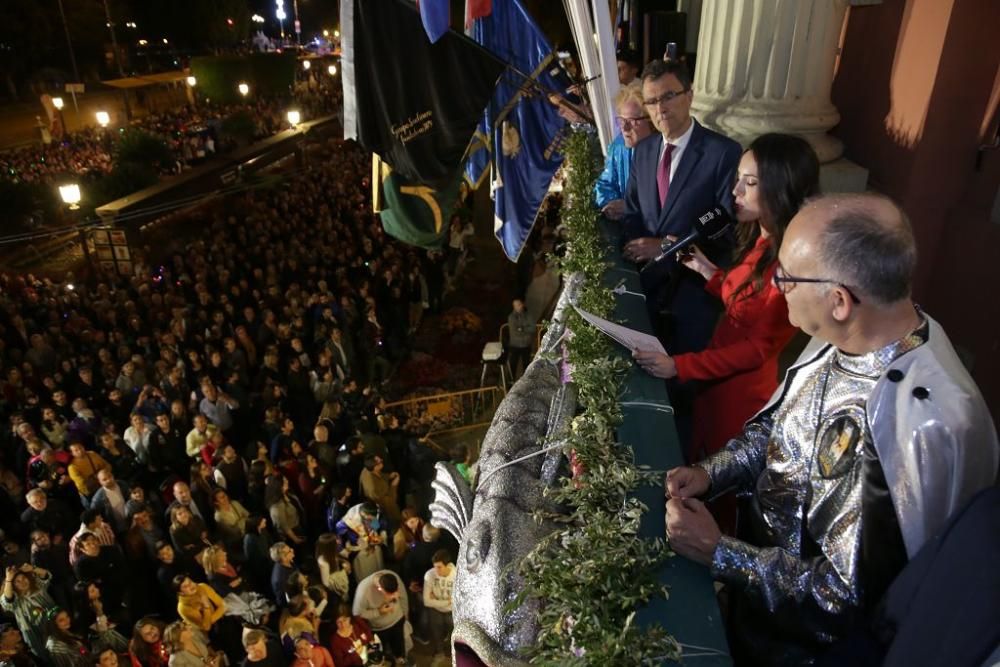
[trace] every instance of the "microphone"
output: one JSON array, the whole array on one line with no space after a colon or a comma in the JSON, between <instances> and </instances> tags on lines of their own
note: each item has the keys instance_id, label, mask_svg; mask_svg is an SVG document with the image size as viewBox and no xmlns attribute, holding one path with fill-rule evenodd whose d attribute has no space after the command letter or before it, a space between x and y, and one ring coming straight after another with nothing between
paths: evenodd
<instances>
[{"instance_id":1,"label":"microphone","mask_svg":"<svg viewBox=\"0 0 1000 667\"><path fill-rule=\"evenodd\" d=\"M669 256L674 256L698 241L714 241L724 236L729 230L732 225L732 219L728 212L721 206L715 206L697 218L690 233L686 236L670 244L661 246L661 254L646 265L647 267L660 261Z\"/></svg>"}]
</instances>

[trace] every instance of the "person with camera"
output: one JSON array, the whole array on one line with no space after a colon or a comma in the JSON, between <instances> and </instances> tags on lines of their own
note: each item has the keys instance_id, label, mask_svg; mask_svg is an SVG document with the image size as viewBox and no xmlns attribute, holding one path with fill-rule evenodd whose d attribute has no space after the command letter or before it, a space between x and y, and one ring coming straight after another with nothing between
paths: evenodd
<instances>
[{"instance_id":1,"label":"person with camera","mask_svg":"<svg viewBox=\"0 0 1000 667\"><path fill-rule=\"evenodd\" d=\"M378 664L381 660L381 646L371 627L365 619L352 614L351 606L342 602L336 609L336 630L330 635L329 644L334 663L338 667L362 667L368 664Z\"/></svg>"},{"instance_id":2,"label":"person with camera","mask_svg":"<svg viewBox=\"0 0 1000 667\"><path fill-rule=\"evenodd\" d=\"M360 581L355 595L353 607L354 614L367 620L379 638L388 657L394 659L397 664L405 664L406 653L404 631L408 610L408 599L403 593L404 587L401 578L390 570L381 570Z\"/></svg>"}]
</instances>

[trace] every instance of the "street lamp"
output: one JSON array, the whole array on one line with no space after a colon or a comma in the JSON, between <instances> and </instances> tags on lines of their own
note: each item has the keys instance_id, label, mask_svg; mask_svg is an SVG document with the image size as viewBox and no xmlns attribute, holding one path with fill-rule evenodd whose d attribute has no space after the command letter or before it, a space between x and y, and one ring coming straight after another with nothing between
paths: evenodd
<instances>
[{"instance_id":1,"label":"street lamp","mask_svg":"<svg viewBox=\"0 0 1000 667\"><path fill-rule=\"evenodd\" d=\"M293 129L300 123L301 119L301 113L297 110L289 110L287 113L287 119Z\"/></svg>"},{"instance_id":2,"label":"street lamp","mask_svg":"<svg viewBox=\"0 0 1000 667\"><path fill-rule=\"evenodd\" d=\"M108 112L104 111L97 111L95 115L98 123L102 128L106 128L110 123L110 116Z\"/></svg>"},{"instance_id":3,"label":"street lamp","mask_svg":"<svg viewBox=\"0 0 1000 667\"><path fill-rule=\"evenodd\" d=\"M53 97L52 102L53 106L58 110L62 110L64 106L64 100L60 97Z\"/></svg>"},{"instance_id":4,"label":"street lamp","mask_svg":"<svg viewBox=\"0 0 1000 667\"><path fill-rule=\"evenodd\" d=\"M334 36L337 38L340 38L340 32L339 30L335 30L334 32Z\"/></svg>"},{"instance_id":5,"label":"street lamp","mask_svg":"<svg viewBox=\"0 0 1000 667\"><path fill-rule=\"evenodd\" d=\"M187 76L186 78L186 82L189 87L195 87L197 83L197 80L195 76Z\"/></svg>"},{"instance_id":6,"label":"street lamp","mask_svg":"<svg viewBox=\"0 0 1000 667\"><path fill-rule=\"evenodd\" d=\"M324 38L328 38L330 36L330 32L328 29L324 29L322 35L323 33Z\"/></svg>"},{"instance_id":7,"label":"street lamp","mask_svg":"<svg viewBox=\"0 0 1000 667\"><path fill-rule=\"evenodd\" d=\"M337 72L337 68L336 65L329 65L327 69L328 73L332 76L335 76Z\"/></svg>"},{"instance_id":8,"label":"street lamp","mask_svg":"<svg viewBox=\"0 0 1000 667\"><path fill-rule=\"evenodd\" d=\"M79 185L75 183L68 183L70 184L61 185L58 189L63 202L69 206L70 210L75 210L79 209L79 203L81 200L81 193Z\"/></svg>"},{"instance_id":9,"label":"street lamp","mask_svg":"<svg viewBox=\"0 0 1000 667\"><path fill-rule=\"evenodd\" d=\"M303 63L303 69L307 71L311 68L311 62L308 60L304 60Z\"/></svg>"},{"instance_id":10,"label":"street lamp","mask_svg":"<svg viewBox=\"0 0 1000 667\"><path fill-rule=\"evenodd\" d=\"M241 82L238 86L238 90L241 95L245 98L249 93L249 86L246 82Z\"/></svg>"}]
</instances>

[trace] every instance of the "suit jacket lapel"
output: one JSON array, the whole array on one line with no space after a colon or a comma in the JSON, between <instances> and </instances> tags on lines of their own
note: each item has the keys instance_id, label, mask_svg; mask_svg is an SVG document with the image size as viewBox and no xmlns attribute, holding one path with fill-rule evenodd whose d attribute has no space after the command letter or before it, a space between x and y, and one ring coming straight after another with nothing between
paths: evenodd
<instances>
[{"instance_id":1,"label":"suit jacket lapel","mask_svg":"<svg viewBox=\"0 0 1000 667\"><path fill-rule=\"evenodd\" d=\"M703 153L701 141L702 135L701 126L693 119L694 127L689 141L681 157L681 161L670 183L667 199L658 219L660 232L664 230L664 224L667 219L672 208L678 199L686 182L695 169Z\"/></svg>"}]
</instances>

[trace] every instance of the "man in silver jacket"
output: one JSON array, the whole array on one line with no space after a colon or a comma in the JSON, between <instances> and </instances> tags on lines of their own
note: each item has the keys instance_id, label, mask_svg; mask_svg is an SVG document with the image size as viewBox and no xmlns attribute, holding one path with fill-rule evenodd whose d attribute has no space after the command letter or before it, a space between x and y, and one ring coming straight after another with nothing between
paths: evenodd
<instances>
[{"instance_id":1,"label":"man in silver jacket","mask_svg":"<svg viewBox=\"0 0 1000 667\"><path fill-rule=\"evenodd\" d=\"M996 432L983 399L939 324L915 307L909 289L916 260L915 239L903 212L888 199L872 195L825 196L808 203L791 222L780 249L775 282L786 296L790 321L814 338L768 404L723 450L699 464L667 472L667 536L674 552L705 564L728 591L730 642L737 664L808 664L870 611L905 564L975 492L996 483L1000 456ZM748 508L740 522L739 539L723 536L699 497L714 497L731 491L748 496Z\"/></svg>"}]
</instances>

